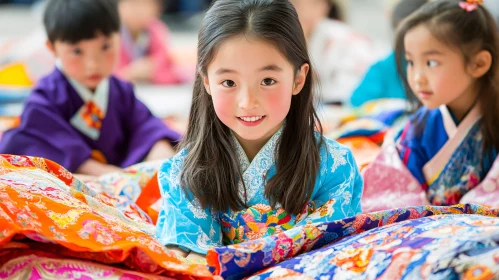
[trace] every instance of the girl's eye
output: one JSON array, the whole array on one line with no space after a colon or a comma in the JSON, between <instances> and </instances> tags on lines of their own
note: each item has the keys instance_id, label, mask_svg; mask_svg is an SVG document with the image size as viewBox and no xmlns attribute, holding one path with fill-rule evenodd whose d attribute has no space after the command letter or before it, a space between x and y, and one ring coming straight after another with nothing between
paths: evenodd
<instances>
[{"instance_id":1,"label":"girl's eye","mask_svg":"<svg viewBox=\"0 0 499 280\"><path fill-rule=\"evenodd\" d=\"M222 82L222 85L225 87L231 88L236 86L235 82L231 80L226 80Z\"/></svg>"},{"instance_id":2,"label":"girl's eye","mask_svg":"<svg viewBox=\"0 0 499 280\"><path fill-rule=\"evenodd\" d=\"M110 44L107 43L103 45L102 50L106 51L107 50L110 48Z\"/></svg>"},{"instance_id":3,"label":"girl's eye","mask_svg":"<svg viewBox=\"0 0 499 280\"><path fill-rule=\"evenodd\" d=\"M76 55L78 55L82 54L82 53L81 49L77 48L75 49L73 49L72 53Z\"/></svg>"},{"instance_id":4,"label":"girl's eye","mask_svg":"<svg viewBox=\"0 0 499 280\"><path fill-rule=\"evenodd\" d=\"M427 63L428 67L433 68L438 66L440 64L436 61L434 60L429 60Z\"/></svg>"},{"instance_id":5,"label":"girl's eye","mask_svg":"<svg viewBox=\"0 0 499 280\"><path fill-rule=\"evenodd\" d=\"M412 67L414 65L413 61L409 60L405 60L407 61L407 66Z\"/></svg>"},{"instance_id":6,"label":"girl's eye","mask_svg":"<svg viewBox=\"0 0 499 280\"><path fill-rule=\"evenodd\" d=\"M261 84L262 85L266 86L270 86L276 83L276 81L275 80L270 78L267 78L263 80Z\"/></svg>"}]
</instances>

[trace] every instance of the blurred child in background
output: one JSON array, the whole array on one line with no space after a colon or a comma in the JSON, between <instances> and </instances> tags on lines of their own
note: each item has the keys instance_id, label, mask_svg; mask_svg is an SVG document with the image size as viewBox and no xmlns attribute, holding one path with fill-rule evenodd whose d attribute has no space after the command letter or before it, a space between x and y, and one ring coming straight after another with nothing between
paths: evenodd
<instances>
[{"instance_id":1,"label":"blurred child in background","mask_svg":"<svg viewBox=\"0 0 499 280\"><path fill-rule=\"evenodd\" d=\"M368 38L357 33L344 23L327 17L333 11L337 12L333 14L338 14L339 7L331 0L291 0L297 10L303 30L307 39L310 54L320 81L322 98L325 103L341 103L348 101L353 91L363 76L367 68L375 58L374 47Z\"/></svg>"},{"instance_id":2,"label":"blurred child in background","mask_svg":"<svg viewBox=\"0 0 499 280\"><path fill-rule=\"evenodd\" d=\"M118 57L120 23L117 0L50 0L45 11L44 22L48 38L47 45L57 59L57 67L51 74L41 79L26 102L19 126L5 133L0 143L0 153L43 157L59 163L70 171L90 175L100 175L118 170L142 161L167 158L174 154L173 146L179 139L179 135L165 126L162 121L154 117L146 107L135 97L133 85L121 81L111 75Z\"/></svg>"},{"instance_id":3,"label":"blurred child in background","mask_svg":"<svg viewBox=\"0 0 499 280\"><path fill-rule=\"evenodd\" d=\"M385 98L405 98L406 96L402 81L397 72L395 53L393 50L387 57L377 62L369 69L361 83L355 90L350 99L351 106L358 107L369 101ZM396 5L392 13L391 25L395 31L402 20L414 12L426 3L429 0L401 0Z\"/></svg>"},{"instance_id":4,"label":"blurred child in background","mask_svg":"<svg viewBox=\"0 0 499 280\"><path fill-rule=\"evenodd\" d=\"M401 76L405 75L404 84L413 105L420 105L419 109L412 115L404 128L394 140L386 139L383 152L364 172L365 188L362 198L376 197L376 205L386 204L387 196L383 192L393 194L398 199L389 202L390 208L424 204L424 202L416 202L422 191L423 198L433 205L451 205L462 203L461 199L477 189L484 188L481 183L490 176L497 177L497 170L491 174L492 166L497 159L499 148L499 132L497 128L499 121L499 36L494 18L479 1L441 0L428 2L402 22L398 29L395 44L397 67ZM493 195L491 199L484 198L480 203L495 205L498 201ZM496 194L497 179L485 187ZM476 200L469 200L465 203L476 203ZM411 196L415 194L410 200L402 198ZM406 204L400 205L403 200Z\"/></svg>"},{"instance_id":5,"label":"blurred child in background","mask_svg":"<svg viewBox=\"0 0 499 280\"><path fill-rule=\"evenodd\" d=\"M174 62L171 50L169 44L169 37L168 30L160 19L161 9L162 4L160 0L119 0L119 10L122 23L121 34L121 51L116 72L119 77L132 82L141 82L166 85L181 83L187 81L187 74Z\"/></svg>"}]
</instances>

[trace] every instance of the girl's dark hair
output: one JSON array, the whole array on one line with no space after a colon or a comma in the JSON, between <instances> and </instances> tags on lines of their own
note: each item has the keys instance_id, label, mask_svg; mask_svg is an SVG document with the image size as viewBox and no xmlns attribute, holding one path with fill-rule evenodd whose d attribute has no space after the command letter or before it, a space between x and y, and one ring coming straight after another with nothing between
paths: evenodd
<instances>
[{"instance_id":1,"label":"girl's dark hair","mask_svg":"<svg viewBox=\"0 0 499 280\"><path fill-rule=\"evenodd\" d=\"M407 33L414 28L421 25L425 25L435 37L448 46L459 49L462 54L466 64L470 62L472 57L481 50L487 50L492 56L492 64L490 70L479 79L479 96L477 101L480 107L482 115L481 128L483 136L483 152L489 153L494 149L499 152L499 131L497 127L499 120L499 68L499 37L497 28L493 18L486 8L481 5L474 11L468 12L459 6L460 0L439 0L426 4L421 8L402 22L397 32L395 47L399 74L404 82L408 96L414 105L419 104L409 87L403 62L405 56L404 39Z\"/></svg>"},{"instance_id":2,"label":"girl's dark hair","mask_svg":"<svg viewBox=\"0 0 499 280\"><path fill-rule=\"evenodd\" d=\"M231 38L242 35L258 38L274 45L290 61L297 74L304 63L310 64L305 38L296 12L289 0L217 0L205 15L198 38L198 72L195 82L187 132L180 147L188 149L181 176L181 185L199 199L203 207L211 207L214 211L241 210L247 207L248 202L238 195L238 181L244 182L231 136L231 130L220 121L216 115L211 97L203 85L202 75L206 75L208 66L222 43ZM311 198L320 161L319 148L322 144L322 136L318 140L314 133L317 128L322 135L322 129L314 107L313 84L313 72L310 68L303 90L297 95L292 97L291 106L282 135L275 150L276 166L276 174L268 182L265 188L265 195L273 208L279 203L288 213L299 213Z\"/></svg>"},{"instance_id":3,"label":"girl's dark hair","mask_svg":"<svg viewBox=\"0 0 499 280\"><path fill-rule=\"evenodd\" d=\"M117 0L50 0L47 4L44 14L44 25L50 42L61 41L71 43L76 43L82 40L86 40L94 38L100 34L107 36L120 31L120 21L117 3Z\"/></svg>"}]
</instances>

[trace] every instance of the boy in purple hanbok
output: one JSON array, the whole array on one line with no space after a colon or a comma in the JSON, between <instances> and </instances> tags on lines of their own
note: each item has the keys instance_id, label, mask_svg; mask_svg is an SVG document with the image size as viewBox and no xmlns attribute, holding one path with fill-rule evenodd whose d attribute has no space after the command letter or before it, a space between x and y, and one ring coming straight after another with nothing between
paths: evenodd
<instances>
[{"instance_id":1,"label":"boy in purple hanbok","mask_svg":"<svg viewBox=\"0 0 499 280\"><path fill-rule=\"evenodd\" d=\"M115 171L142 161L167 158L174 154L173 146L179 139L180 135L165 126L162 121L153 116L143 103L135 97L133 86L116 78L111 74L116 63L120 45L119 40L120 23L116 0L50 0L43 18L48 37L47 46L54 54L57 60L57 65L53 72L41 80L27 101L19 126L5 133L0 143L0 153L36 156L47 158L62 165L72 172L93 175L99 175Z\"/></svg>"}]
</instances>

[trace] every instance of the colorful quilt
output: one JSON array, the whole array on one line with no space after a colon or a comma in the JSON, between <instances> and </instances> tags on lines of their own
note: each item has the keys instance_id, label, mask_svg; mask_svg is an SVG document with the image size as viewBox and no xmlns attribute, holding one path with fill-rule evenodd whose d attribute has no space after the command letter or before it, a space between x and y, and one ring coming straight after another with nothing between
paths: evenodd
<instances>
[{"instance_id":1,"label":"colorful quilt","mask_svg":"<svg viewBox=\"0 0 499 280\"><path fill-rule=\"evenodd\" d=\"M144 273L190 279L195 278L213 278L206 266L186 263L178 258L152 237L155 230L153 225L144 221L141 213L132 210L123 212L115 207L119 201L104 194L100 194L93 189L83 184L64 168L48 160L32 157L1 155L0 160L0 264L4 264L0 269L7 274L12 272L6 264L18 262L20 257L26 257L32 255L43 257L86 260L108 265L119 266L126 269Z\"/></svg>"},{"instance_id":2,"label":"colorful quilt","mask_svg":"<svg viewBox=\"0 0 499 280\"><path fill-rule=\"evenodd\" d=\"M439 207L425 206L404 208L361 215L329 223L313 224L295 228L272 236L235 245L213 249L208 252L208 264L213 271L226 279L240 279L244 277L251 279L490 279L499 273L499 209L491 209L476 205L458 205L450 207Z\"/></svg>"},{"instance_id":3,"label":"colorful quilt","mask_svg":"<svg viewBox=\"0 0 499 280\"><path fill-rule=\"evenodd\" d=\"M79 260L42 257L35 255L28 255L11 260L0 268L0 279L28 279L32 280L53 279L83 279L120 280L172 280L173 278L147 274L121 269L105 265Z\"/></svg>"},{"instance_id":4,"label":"colorful quilt","mask_svg":"<svg viewBox=\"0 0 499 280\"><path fill-rule=\"evenodd\" d=\"M361 170L373 162L381 151L381 144L384 142L385 138L389 138L398 131L405 122L407 118L408 105L406 101L401 99L382 99L367 103L361 107L356 109L345 107L326 106L321 108L327 115L323 120L325 135L345 145L351 149L358 164ZM388 209L386 208L379 208L374 210Z\"/></svg>"},{"instance_id":5,"label":"colorful quilt","mask_svg":"<svg viewBox=\"0 0 499 280\"><path fill-rule=\"evenodd\" d=\"M463 196L460 202L463 203L474 203L483 205L491 207L499 208L499 157L493 164L491 169L483 181L477 187L473 189Z\"/></svg>"},{"instance_id":6,"label":"colorful quilt","mask_svg":"<svg viewBox=\"0 0 499 280\"><path fill-rule=\"evenodd\" d=\"M387 141L381 149L381 153L363 170L364 190L362 200L363 212L371 212L410 206L425 205L430 204L424 190L415 178L413 177L400 158L395 145Z\"/></svg>"},{"instance_id":7,"label":"colorful quilt","mask_svg":"<svg viewBox=\"0 0 499 280\"><path fill-rule=\"evenodd\" d=\"M108 174L99 177L94 180L90 180L85 182L87 186L93 189L98 193L104 194L115 199L115 207L123 212L137 211L141 218L148 223L153 223L147 210L147 208L142 208L136 203L140 196L143 196L146 186L151 183L151 180L157 180L156 175L163 161L156 161L140 163L124 169L121 171Z\"/></svg>"},{"instance_id":8,"label":"colorful quilt","mask_svg":"<svg viewBox=\"0 0 499 280\"><path fill-rule=\"evenodd\" d=\"M130 207L137 198L137 188L141 189L150 176L154 176L154 163L131 168L126 172L100 178L101 185L84 185L58 164L38 158L2 155L0 161L0 279L170 279L209 279L222 277L228 279L343 279L491 279L499 276L499 209L470 204L447 207L417 206L364 214L328 223L312 223L278 232L272 236L210 250L207 259L209 266L189 264L176 257L150 235L155 227L143 219L143 214ZM113 189L118 198L107 195Z\"/></svg>"}]
</instances>

